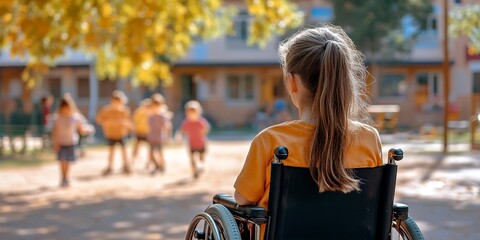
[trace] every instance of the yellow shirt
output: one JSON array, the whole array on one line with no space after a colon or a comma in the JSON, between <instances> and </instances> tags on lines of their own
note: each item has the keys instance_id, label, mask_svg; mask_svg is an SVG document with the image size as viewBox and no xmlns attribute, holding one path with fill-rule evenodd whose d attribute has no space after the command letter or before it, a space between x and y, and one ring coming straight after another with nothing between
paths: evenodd
<instances>
[{"instance_id":1,"label":"yellow shirt","mask_svg":"<svg viewBox=\"0 0 480 240\"><path fill-rule=\"evenodd\" d=\"M133 119L135 130L136 135L141 136L146 136L149 130L148 125L149 112L147 107L143 106L140 106L140 107L136 109L133 115Z\"/></svg>"},{"instance_id":2,"label":"yellow shirt","mask_svg":"<svg viewBox=\"0 0 480 240\"><path fill-rule=\"evenodd\" d=\"M96 119L97 123L101 125L103 129L104 136L108 139L118 140L126 137L131 127L130 113L130 109L125 106L118 106L108 105L101 108L101 109L97 115Z\"/></svg>"},{"instance_id":3,"label":"yellow shirt","mask_svg":"<svg viewBox=\"0 0 480 240\"><path fill-rule=\"evenodd\" d=\"M314 133L314 126L302 121L290 121L266 129L256 136L253 140L243 168L234 185L236 191L248 200L257 203L259 207L267 208L270 188L270 181L271 161L273 160L274 150L277 146L284 146L288 148L289 152L288 158L283 161L284 165L298 167L309 167L309 163L311 144ZM348 168L376 167L383 164L382 157L382 148L380 139L377 130L370 126L357 122L351 122L351 128L354 134L351 135L349 140L350 144L346 151L346 164ZM264 227L262 227L262 235L263 237Z\"/></svg>"}]
</instances>

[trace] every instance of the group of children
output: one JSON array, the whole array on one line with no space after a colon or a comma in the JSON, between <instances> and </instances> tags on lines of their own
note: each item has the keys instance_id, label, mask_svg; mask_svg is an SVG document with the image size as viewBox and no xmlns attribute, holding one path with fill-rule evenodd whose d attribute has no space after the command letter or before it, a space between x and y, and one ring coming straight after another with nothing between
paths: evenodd
<instances>
[{"instance_id":1,"label":"group of children","mask_svg":"<svg viewBox=\"0 0 480 240\"><path fill-rule=\"evenodd\" d=\"M163 154L163 145L171 139L173 114L169 111L164 98L161 94L154 94L149 98L143 100L134 112L132 118L130 109L126 106L127 98L123 92L117 90L112 93L110 104L101 108L97 115L95 120L101 127L109 148L107 167L101 172L105 176L111 174L113 167L115 146L120 145L123 163L123 173L128 174L132 173L130 165L138 158L139 147L142 142L149 144L149 153L147 167L154 166L151 174L165 171L165 160ZM58 110L53 119L52 142L60 164L61 176L61 186L69 186L69 163L76 161L75 146L80 136L92 131L85 119L80 113L71 97L65 96L61 100ZM202 117L202 107L198 101L188 101L185 106L185 118L181 126L181 132L188 137L191 164L194 178L197 178L204 169L198 165L203 165L208 133L210 129L208 121ZM132 154L132 162L129 162L125 145L125 140L131 132L136 136ZM199 161L195 159L197 153Z\"/></svg>"}]
</instances>

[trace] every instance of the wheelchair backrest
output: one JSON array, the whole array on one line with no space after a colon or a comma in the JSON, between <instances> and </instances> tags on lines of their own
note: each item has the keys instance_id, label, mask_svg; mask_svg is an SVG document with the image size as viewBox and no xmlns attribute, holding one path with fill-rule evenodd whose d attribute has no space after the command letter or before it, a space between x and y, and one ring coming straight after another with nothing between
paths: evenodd
<instances>
[{"instance_id":1,"label":"wheelchair backrest","mask_svg":"<svg viewBox=\"0 0 480 240\"><path fill-rule=\"evenodd\" d=\"M389 239L391 229L393 197L394 195L397 166L388 164L372 168L359 168L353 170L357 178L361 180L361 191L348 193L336 192L327 192L319 193L317 185L311 176L308 168L301 168L285 166L280 163L272 163L272 176L270 188L269 207L269 222L267 230L266 239L272 240L293 239Z\"/></svg>"}]
</instances>

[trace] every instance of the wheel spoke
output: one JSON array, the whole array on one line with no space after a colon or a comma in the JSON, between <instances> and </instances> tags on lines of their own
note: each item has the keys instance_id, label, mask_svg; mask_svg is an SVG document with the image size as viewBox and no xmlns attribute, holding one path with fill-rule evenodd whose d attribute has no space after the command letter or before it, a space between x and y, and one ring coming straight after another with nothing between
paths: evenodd
<instances>
[{"instance_id":1,"label":"wheel spoke","mask_svg":"<svg viewBox=\"0 0 480 240\"><path fill-rule=\"evenodd\" d=\"M221 240L220 235L218 229L213 226L215 226L215 222L211 216L208 214L203 212L196 215L189 227L187 234L187 239L191 240L192 239L202 239L199 235L195 236L195 233L199 233L201 232L197 232L197 228L199 225L199 223L203 221L203 230L204 228L203 235L203 239L210 239Z\"/></svg>"}]
</instances>

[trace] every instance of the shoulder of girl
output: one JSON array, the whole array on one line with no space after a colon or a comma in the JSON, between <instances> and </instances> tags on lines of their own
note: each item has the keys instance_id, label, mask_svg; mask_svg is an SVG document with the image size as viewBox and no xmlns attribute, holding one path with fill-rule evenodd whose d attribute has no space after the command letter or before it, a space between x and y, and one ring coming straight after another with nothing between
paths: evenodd
<instances>
[{"instance_id":1,"label":"shoulder of girl","mask_svg":"<svg viewBox=\"0 0 480 240\"><path fill-rule=\"evenodd\" d=\"M365 124L363 124L362 132L362 136L369 136L366 138L371 139L373 141L377 142L381 142L380 134L379 133L377 129L369 125ZM365 138L363 138L363 139L367 139Z\"/></svg>"},{"instance_id":2,"label":"shoulder of girl","mask_svg":"<svg viewBox=\"0 0 480 240\"><path fill-rule=\"evenodd\" d=\"M256 135L252 140L250 145L253 146L259 145L263 145L264 134L260 133Z\"/></svg>"},{"instance_id":3,"label":"shoulder of girl","mask_svg":"<svg viewBox=\"0 0 480 240\"><path fill-rule=\"evenodd\" d=\"M266 139L270 139L273 136L275 136L278 130L278 128L274 126L271 126L261 131L255 136L254 140L260 140L262 141Z\"/></svg>"},{"instance_id":4,"label":"shoulder of girl","mask_svg":"<svg viewBox=\"0 0 480 240\"><path fill-rule=\"evenodd\" d=\"M370 132L376 136L380 137L379 136L379 133L377 129L375 127L365 124L364 123L364 127Z\"/></svg>"},{"instance_id":5,"label":"shoulder of girl","mask_svg":"<svg viewBox=\"0 0 480 240\"><path fill-rule=\"evenodd\" d=\"M270 136L271 135L275 135L276 133L288 131L289 130L291 125L287 122L283 123L282 123L275 125L270 126L262 130L257 136L261 135L264 137Z\"/></svg>"},{"instance_id":6,"label":"shoulder of girl","mask_svg":"<svg viewBox=\"0 0 480 240\"><path fill-rule=\"evenodd\" d=\"M373 133L377 133L378 131L374 127L364 123L357 121L352 121L351 123L351 127L352 125L354 131L357 131L362 132L367 131Z\"/></svg>"}]
</instances>

